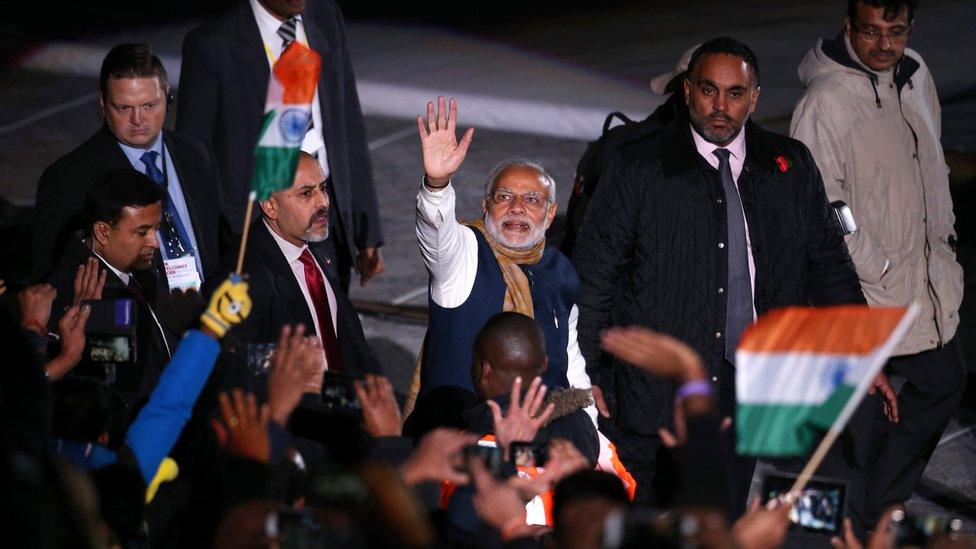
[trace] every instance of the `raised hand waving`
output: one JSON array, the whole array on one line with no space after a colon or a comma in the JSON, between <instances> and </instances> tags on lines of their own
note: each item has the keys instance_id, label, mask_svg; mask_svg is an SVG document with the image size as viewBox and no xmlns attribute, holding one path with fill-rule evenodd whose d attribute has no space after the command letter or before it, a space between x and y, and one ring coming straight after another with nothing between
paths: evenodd
<instances>
[{"instance_id":1,"label":"raised hand waving","mask_svg":"<svg viewBox=\"0 0 976 549\"><path fill-rule=\"evenodd\" d=\"M452 97L449 102L449 111L446 107L444 97L439 95L436 115L433 102L428 102L426 107L427 117L426 122L421 114L417 116L418 130L421 140L424 169L428 186L434 188L446 186L454 174L463 162L473 137L474 128L467 129L459 142L456 135L457 103Z\"/></svg>"}]
</instances>

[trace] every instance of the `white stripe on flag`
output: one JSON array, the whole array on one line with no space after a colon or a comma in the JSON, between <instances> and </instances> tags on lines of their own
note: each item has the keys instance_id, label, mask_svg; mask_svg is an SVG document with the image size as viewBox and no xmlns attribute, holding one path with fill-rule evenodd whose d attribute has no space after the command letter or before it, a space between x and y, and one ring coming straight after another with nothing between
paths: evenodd
<instances>
[{"instance_id":1,"label":"white stripe on flag","mask_svg":"<svg viewBox=\"0 0 976 549\"><path fill-rule=\"evenodd\" d=\"M758 353L739 350L737 354L738 369L736 379L737 401L741 404L772 404L815 405L823 403L834 391L838 384L857 386L871 364L871 355L853 354L827 354L804 352Z\"/></svg>"}]
</instances>

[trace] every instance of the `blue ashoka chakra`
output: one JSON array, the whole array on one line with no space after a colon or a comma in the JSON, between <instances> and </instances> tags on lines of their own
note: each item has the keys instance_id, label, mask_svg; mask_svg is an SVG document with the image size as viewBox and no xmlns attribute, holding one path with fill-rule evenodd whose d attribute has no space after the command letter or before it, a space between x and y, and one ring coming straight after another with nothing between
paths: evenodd
<instances>
[{"instance_id":1,"label":"blue ashoka chakra","mask_svg":"<svg viewBox=\"0 0 976 549\"><path fill-rule=\"evenodd\" d=\"M310 113L300 109L288 109L283 112L279 121L279 128L282 136L287 145L297 145L301 143L309 126L310 118Z\"/></svg>"}]
</instances>

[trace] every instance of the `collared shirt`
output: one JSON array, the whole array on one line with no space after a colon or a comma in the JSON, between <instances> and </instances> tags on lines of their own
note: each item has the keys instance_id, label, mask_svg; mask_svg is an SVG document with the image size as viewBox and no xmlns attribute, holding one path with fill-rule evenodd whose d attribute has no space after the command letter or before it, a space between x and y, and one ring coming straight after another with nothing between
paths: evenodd
<instances>
[{"instance_id":1,"label":"collared shirt","mask_svg":"<svg viewBox=\"0 0 976 549\"><path fill-rule=\"evenodd\" d=\"M166 177L167 190L169 198L186 230L190 242L184 243L191 248L200 280L204 281L204 274L196 239L186 200L181 185L179 177L174 165L172 156L165 146L161 131L153 145L145 149L132 147L121 142L118 143L123 152L135 170L148 175L146 166L140 158L148 151L153 151L157 153L155 164ZM160 251L164 259L170 259L166 253L165 246L161 246ZM163 233L157 229L157 238L163 243ZM163 157L166 162L164 169L163 165Z\"/></svg>"},{"instance_id":2,"label":"collared shirt","mask_svg":"<svg viewBox=\"0 0 976 549\"><path fill-rule=\"evenodd\" d=\"M249 0L262 39L269 65L271 69L283 51L283 40L277 33L283 22L270 12L257 0ZM319 91L317 86L311 107L313 128L306 133L302 143L301 150L316 156L327 178L330 174L325 143ZM296 40L303 44L309 46L302 15L297 15L298 23L296 27Z\"/></svg>"},{"instance_id":3,"label":"collared shirt","mask_svg":"<svg viewBox=\"0 0 976 549\"><path fill-rule=\"evenodd\" d=\"M464 227L457 221L455 212L456 196L452 183L442 190L431 190L422 184L417 197L416 232L424 261L430 275L430 294L435 303L445 308L454 308L463 304L468 298L474 286L478 267L478 243L473 230ZM588 389L592 386L585 369L585 361L580 351L577 338L578 306L574 303L570 311L568 320L567 369L567 381L572 388ZM597 411L591 404L586 410L595 424Z\"/></svg>"},{"instance_id":4,"label":"collared shirt","mask_svg":"<svg viewBox=\"0 0 976 549\"><path fill-rule=\"evenodd\" d=\"M92 253L120 279L124 285L128 287L132 274L120 271L99 254L92 248ZM172 352L169 346L165 333L153 309L150 304L146 303L146 307L149 311L156 326L159 331L167 353L167 357L172 357Z\"/></svg>"},{"instance_id":5,"label":"collared shirt","mask_svg":"<svg viewBox=\"0 0 976 549\"><path fill-rule=\"evenodd\" d=\"M305 300L317 334L322 334L315 306L310 294L306 280L304 264L299 259L303 252L308 249L308 245L296 246L280 236L268 225L266 220L262 219L263 224L272 236L277 244L297 281ZM333 328L337 330L337 304L334 292L328 279L316 260L315 264L320 273L325 287L332 320Z\"/></svg>"},{"instance_id":6,"label":"collared shirt","mask_svg":"<svg viewBox=\"0 0 976 549\"><path fill-rule=\"evenodd\" d=\"M743 168L746 156L745 133L744 126L737 136L725 147L720 147L706 140L692 127L692 134L697 151L712 167L718 169L719 165L719 158L713 153L716 149L725 148L730 152L729 163L731 174L738 190L739 177ZM743 218L745 227L749 272L753 298L753 316L756 317L755 302L755 266L748 222L743 209Z\"/></svg>"}]
</instances>

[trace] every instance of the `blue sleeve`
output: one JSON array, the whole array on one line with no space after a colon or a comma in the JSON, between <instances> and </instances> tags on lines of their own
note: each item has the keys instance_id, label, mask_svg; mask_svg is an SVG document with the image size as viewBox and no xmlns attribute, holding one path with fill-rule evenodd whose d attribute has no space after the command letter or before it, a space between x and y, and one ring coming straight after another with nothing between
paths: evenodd
<instances>
[{"instance_id":1,"label":"blue sleeve","mask_svg":"<svg viewBox=\"0 0 976 549\"><path fill-rule=\"evenodd\" d=\"M190 418L194 404L214 367L220 348L217 341L197 330L189 330L162 374L147 403L127 431L126 442L132 450L144 479L148 484L153 479L162 460L174 446L186 421Z\"/></svg>"}]
</instances>

